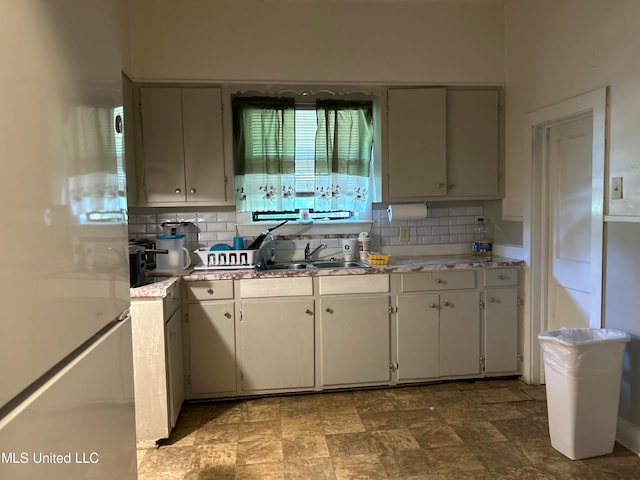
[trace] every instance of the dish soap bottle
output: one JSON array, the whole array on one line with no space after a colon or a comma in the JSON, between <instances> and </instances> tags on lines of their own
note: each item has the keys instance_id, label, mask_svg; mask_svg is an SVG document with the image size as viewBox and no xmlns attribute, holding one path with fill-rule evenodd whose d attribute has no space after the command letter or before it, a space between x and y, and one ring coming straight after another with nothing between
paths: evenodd
<instances>
[{"instance_id":1,"label":"dish soap bottle","mask_svg":"<svg viewBox=\"0 0 640 480\"><path fill-rule=\"evenodd\" d=\"M473 245L473 255L478 257L487 258L491 258L492 254L492 242L489 225L485 222L483 217L477 218L477 223L475 229L475 237Z\"/></svg>"}]
</instances>

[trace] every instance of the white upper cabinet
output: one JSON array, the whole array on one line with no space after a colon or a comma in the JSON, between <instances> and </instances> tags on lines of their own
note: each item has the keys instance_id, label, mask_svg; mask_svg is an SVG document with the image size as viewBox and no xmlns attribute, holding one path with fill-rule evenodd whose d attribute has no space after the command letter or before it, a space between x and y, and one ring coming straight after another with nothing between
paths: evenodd
<instances>
[{"instance_id":1,"label":"white upper cabinet","mask_svg":"<svg viewBox=\"0 0 640 480\"><path fill-rule=\"evenodd\" d=\"M437 199L493 199L502 197L502 166L500 90L494 88L472 89L438 88L399 88L388 90L388 153L386 174L383 179L383 191L386 201Z\"/></svg>"},{"instance_id":2,"label":"white upper cabinet","mask_svg":"<svg viewBox=\"0 0 640 480\"><path fill-rule=\"evenodd\" d=\"M446 191L446 91L443 87L430 89L390 89L388 93L389 111L388 117L389 159L389 168L388 183L389 199L444 196Z\"/></svg>"},{"instance_id":3,"label":"white upper cabinet","mask_svg":"<svg viewBox=\"0 0 640 480\"><path fill-rule=\"evenodd\" d=\"M221 92L219 88L205 87L180 88L176 87L141 87L140 92L140 134L142 147L141 164L137 173L143 177L138 183L138 204L154 206L177 206L186 204L209 205L231 204L224 159Z\"/></svg>"}]
</instances>

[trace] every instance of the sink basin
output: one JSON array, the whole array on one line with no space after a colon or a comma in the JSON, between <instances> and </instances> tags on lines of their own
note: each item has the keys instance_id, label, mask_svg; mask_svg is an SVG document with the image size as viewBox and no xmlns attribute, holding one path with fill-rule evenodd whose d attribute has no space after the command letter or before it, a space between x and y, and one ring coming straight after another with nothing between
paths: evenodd
<instances>
[{"instance_id":1,"label":"sink basin","mask_svg":"<svg viewBox=\"0 0 640 480\"><path fill-rule=\"evenodd\" d=\"M356 261L330 260L324 261L297 261L271 264L266 266L266 271L281 270L305 270L328 269L359 268L368 268L368 265L364 263Z\"/></svg>"},{"instance_id":2,"label":"sink basin","mask_svg":"<svg viewBox=\"0 0 640 480\"><path fill-rule=\"evenodd\" d=\"M306 269L309 265L306 263L296 263L293 262L289 263L279 263L268 265L266 266L266 270L299 270Z\"/></svg>"},{"instance_id":3,"label":"sink basin","mask_svg":"<svg viewBox=\"0 0 640 480\"><path fill-rule=\"evenodd\" d=\"M321 269L340 268L368 268L368 265L357 261L345 261L338 260L334 261L314 262L312 265L313 268Z\"/></svg>"}]
</instances>

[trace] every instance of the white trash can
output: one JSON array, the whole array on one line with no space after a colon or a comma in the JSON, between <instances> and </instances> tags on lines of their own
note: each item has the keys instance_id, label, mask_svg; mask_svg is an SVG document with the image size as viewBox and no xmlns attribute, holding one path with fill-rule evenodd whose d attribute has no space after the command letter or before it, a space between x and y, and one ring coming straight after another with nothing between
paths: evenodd
<instances>
[{"instance_id":1,"label":"white trash can","mask_svg":"<svg viewBox=\"0 0 640 480\"><path fill-rule=\"evenodd\" d=\"M612 453L615 442L624 348L631 337L623 331L609 329L572 328L562 328L558 330L541 332L538 336L543 352L545 374L549 429L552 447L574 460Z\"/></svg>"}]
</instances>

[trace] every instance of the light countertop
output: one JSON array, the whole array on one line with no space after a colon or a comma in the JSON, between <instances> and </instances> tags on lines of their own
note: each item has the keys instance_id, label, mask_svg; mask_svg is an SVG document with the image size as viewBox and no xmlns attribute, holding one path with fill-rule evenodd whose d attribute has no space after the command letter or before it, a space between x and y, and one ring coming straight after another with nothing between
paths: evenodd
<instances>
[{"instance_id":1,"label":"light countertop","mask_svg":"<svg viewBox=\"0 0 640 480\"><path fill-rule=\"evenodd\" d=\"M469 255L436 255L432 256L391 257L388 265L375 265L365 268L348 268L301 270L278 270L262 271L251 269L225 270L200 270L188 269L173 276L163 276L153 283L140 287L130 289L131 299L149 297L165 297L171 286L181 278L187 281L218 280L232 280L248 278L282 278L304 276L328 276L399 273L426 271L457 270L463 270L520 266L525 263L521 260L493 256L488 259L482 259ZM152 271L149 276L154 276Z\"/></svg>"}]
</instances>

